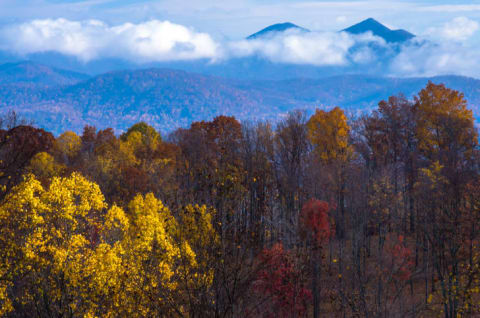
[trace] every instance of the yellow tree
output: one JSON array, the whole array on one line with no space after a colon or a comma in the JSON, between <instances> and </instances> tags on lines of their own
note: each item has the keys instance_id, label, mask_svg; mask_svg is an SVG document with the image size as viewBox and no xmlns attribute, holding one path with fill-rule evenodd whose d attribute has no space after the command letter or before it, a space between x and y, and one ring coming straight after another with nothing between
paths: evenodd
<instances>
[{"instance_id":1,"label":"yellow tree","mask_svg":"<svg viewBox=\"0 0 480 318\"><path fill-rule=\"evenodd\" d=\"M40 152L33 157L30 162L26 169L28 172L34 174L40 181L49 180L56 176L61 176L66 169L65 166L56 162L53 156L46 152Z\"/></svg>"},{"instance_id":2,"label":"yellow tree","mask_svg":"<svg viewBox=\"0 0 480 318\"><path fill-rule=\"evenodd\" d=\"M184 288L194 288L201 283L208 287L212 279L212 270L195 270L198 265L195 254L188 241L197 239L196 246L200 241L200 237L211 238L204 242L215 242L210 213L203 207L188 207L181 216L185 223L182 230L169 209L151 194L136 196L129 205L127 212L115 205L108 209L99 187L76 173L66 178L54 177L46 189L33 175L27 176L23 182L13 189L0 206L0 312L4 314L12 310L21 315L52 316L93 316L112 317L181 316L189 310L189 304L185 305ZM189 284L181 284L179 280L187 280ZM202 256L201 265L207 268Z\"/></svg>"},{"instance_id":3,"label":"yellow tree","mask_svg":"<svg viewBox=\"0 0 480 318\"><path fill-rule=\"evenodd\" d=\"M76 133L72 131L66 131L59 136L55 141L53 150L58 160L66 164L71 164L80 151L82 142L80 137Z\"/></svg>"},{"instance_id":4,"label":"yellow tree","mask_svg":"<svg viewBox=\"0 0 480 318\"><path fill-rule=\"evenodd\" d=\"M179 262L182 255L189 266L195 266L195 255L186 241L176 244L173 236L178 225L170 210L150 193L145 196L138 195L129 203L129 216L132 221L128 247L126 247L129 266L134 269L133 276L129 277L132 284L129 288L132 294L127 298L132 301L131 307L138 312L138 316L146 316L173 315L172 310L178 310L176 301L173 297L175 291L178 287L175 264Z\"/></svg>"},{"instance_id":5,"label":"yellow tree","mask_svg":"<svg viewBox=\"0 0 480 318\"><path fill-rule=\"evenodd\" d=\"M124 141L127 140L130 135L135 132L140 134L142 143L146 146L152 148L152 149L156 148L158 144L162 142L161 136L153 127L149 125L144 122L139 122L128 129L126 133L122 134L120 138Z\"/></svg>"},{"instance_id":6,"label":"yellow tree","mask_svg":"<svg viewBox=\"0 0 480 318\"><path fill-rule=\"evenodd\" d=\"M345 201L344 197L345 187L345 171L346 165L352 157L353 153L352 147L349 143L349 139L350 127L347 122L347 119L342 109L336 107L329 111L317 110L311 117L307 123L308 133L309 138L314 147L314 150L321 162L325 165L331 166L335 172L334 181L336 189L338 204L341 214L341 220L336 219L337 223L341 226L338 233L342 238L344 234L344 219Z\"/></svg>"},{"instance_id":7,"label":"yellow tree","mask_svg":"<svg viewBox=\"0 0 480 318\"><path fill-rule=\"evenodd\" d=\"M163 142L158 132L154 128L143 123L139 123L133 126L119 138L114 135L113 130L109 129L98 131L93 127L86 127L82 136L81 160L76 161L75 168L96 181L100 186L108 202L115 202L125 208L129 201L133 199L137 193L145 194L151 192L165 201L174 196L176 183L173 179L175 170L175 159L177 152L177 147L171 143Z\"/></svg>"},{"instance_id":8,"label":"yellow tree","mask_svg":"<svg viewBox=\"0 0 480 318\"><path fill-rule=\"evenodd\" d=\"M467 108L467 102L464 98L463 94L457 91L447 88L443 84L437 85L429 82L425 89L421 90L415 100L416 134L419 148L425 157L432 161L438 161L448 169L453 170L457 169L457 164L465 164L468 160L472 158L473 152L478 143L477 136L477 132L474 126L473 112Z\"/></svg>"},{"instance_id":9,"label":"yellow tree","mask_svg":"<svg viewBox=\"0 0 480 318\"><path fill-rule=\"evenodd\" d=\"M463 229L473 221L467 221L471 209L467 208L469 203L466 199L469 189L468 185L475 180L477 175L474 158L477 154L478 136L474 123L472 111L467 108L467 103L462 93L445 87L443 84L437 85L429 82L427 86L421 90L415 100L416 137L424 168L420 170L421 177L417 186L419 198L419 215L422 220L421 225L424 237L426 255L430 252L433 266L430 271L434 274L442 294L443 311L446 317L458 317L461 307L459 291L463 290L461 276L461 265L467 263L463 249L467 246ZM467 280L474 279L472 275Z\"/></svg>"},{"instance_id":10,"label":"yellow tree","mask_svg":"<svg viewBox=\"0 0 480 318\"><path fill-rule=\"evenodd\" d=\"M181 248L181 253L180 264L178 268L177 281L180 288L179 292L176 297L185 299L186 308L190 313L201 312L207 316L213 316L216 299L214 288L212 286L214 282L216 267L221 261L220 238L214 224L215 214L215 210L204 205L188 205L180 209L178 217L178 225L175 236L176 242L181 246L183 242L188 242L190 246L195 254L196 260L195 266L191 266L191 257L186 249Z\"/></svg>"},{"instance_id":11,"label":"yellow tree","mask_svg":"<svg viewBox=\"0 0 480 318\"><path fill-rule=\"evenodd\" d=\"M34 309L40 316L50 312L65 315L71 314L75 309L79 291L74 287L80 283L79 279L70 279L78 269L75 264L83 260L84 251L93 243L90 235L98 223L100 212L106 207L98 186L89 182L77 173L68 178L54 178L47 190L31 174L6 197L0 208L0 243L1 263L7 280L12 288L8 291L8 295L16 310L28 312Z\"/></svg>"},{"instance_id":12,"label":"yellow tree","mask_svg":"<svg viewBox=\"0 0 480 318\"><path fill-rule=\"evenodd\" d=\"M335 223L337 226L337 232L340 239L339 262L339 283L343 292L344 290L343 274L344 270L343 253L345 241L345 231L346 227L345 218L345 195L346 173L347 164L351 160L353 153L353 149L349 142L350 134L350 127L347 122L347 119L342 109L336 107L329 111L317 110L307 123L308 135L310 140L314 147L314 151L322 164L329 167L333 172L333 182L337 199L337 205L341 215L336 214ZM342 309L345 308L345 301L342 297Z\"/></svg>"},{"instance_id":13,"label":"yellow tree","mask_svg":"<svg viewBox=\"0 0 480 318\"><path fill-rule=\"evenodd\" d=\"M175 182L172 180L175 169L176 146L167 142L163 142L161 136L153 127L142 122L132 126L127 132L120 137L119 141L118 158L116 161L117 169L121 171L123 181L120 190L125 193L126 192L125 198L132 199L135 193L143 193L152 192L163 199L168 198L173 195L175 188ZM113 159L108 155L109 160Z\"/></svg>"},{"instance_id":14,"label":"yellow tree","mask_svg":"<svg viewBox=\"0 0 480 318\"><path fill-rule=\"evenodd\" d=\"M345 162L350 159L353 150L349 144L349 137L350 127L347 122L347 119L342 109L336 107L330 111L318 110L318 108L313 116L309 120L307 124L309 138L313 145L318 156L324 163L328 164L336 162Z\"/></svg>"}]
</instances>

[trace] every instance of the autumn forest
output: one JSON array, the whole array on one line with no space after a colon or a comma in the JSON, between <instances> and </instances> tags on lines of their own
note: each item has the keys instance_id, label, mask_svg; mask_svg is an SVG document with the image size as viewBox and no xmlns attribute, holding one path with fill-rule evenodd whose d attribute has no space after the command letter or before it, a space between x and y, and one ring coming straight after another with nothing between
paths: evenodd
<instances>
[{"instance_id":1,"label":"autumn forest","mask_svg":"<svg viewBox=\"0 0 480 318\"><path fill-rule=\"evenodd\" d=\"M480 151L474 118L462 93L431 82L411 99L398 95L379 102L375 111L352 117L339 107L316 111L311 117L302 111L292 111L278 122L242 122L227 116L192 123L188 129L181 128L163 136L151 126L141 121L119 135L112 129L99 130L86 125L81 135L68 130L56 136L10 113L1 118L0 147L0 316L11 317L286 317L444 317L480 317Z\"/></svg>"}]
</instances>

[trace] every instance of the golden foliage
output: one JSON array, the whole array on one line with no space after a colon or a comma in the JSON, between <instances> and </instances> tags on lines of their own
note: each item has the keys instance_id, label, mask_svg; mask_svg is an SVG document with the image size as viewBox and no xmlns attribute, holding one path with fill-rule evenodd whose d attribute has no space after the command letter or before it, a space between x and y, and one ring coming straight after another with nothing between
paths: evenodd
<instances>
[{"instance_id":1,"label":"golden foliage","mask_svg":"<svg viewBox=\"0 0 480 318\"><path fill-rule=\"evenodd\" d=\"M25 307L47 312L55 312L61 315L115 317L121 316L136 317L170 315L184 307L171 305L176 301L171 297L178 291L180 278L190 280L187 287L212 284L212 270L199 270L195 252L190 246L190 240L198 245L205 236L209 245L218 239L211 223L211 214L205 207L189 206L180 214L183 222L181 228L168 208L151 194L137 196L130 202L127 212L115 205L108 209L99 187L79 174L75 173L66 178L54 177L46 189L33 175L26 176L24 181L15 188L0 207L0 315L11 311L13 302ZM203 257L201 262L204 267L207 260ZM13 285L21 292L13 292Z\"/></svg>"},{"instance_id":2,"label":"golden foliage","mask_svg":"<svg viewBox=\"0 0 480 318\"><path fill-rule=\"evenodd\" d=\"M55 141L54 146L54 150L57 155L65 161L71 160L77 155L80 150L81 146L81 138L75 133L71 131L66 131L59 136Z\"/></svg>"},{"instance_id":3,"label":"golden foliage","mask_svg":"<svg viewBox=\"0 0 480 318\"><path fill-rule=\"evenodd\" d=\"M45 152L40 152L35 155L31 160L29 165L27 167L27 172L34 174L37 178L41 180L50 179L54 177L59 176L63 173L66 168L65 166L58 163L55 160L49 153Z\"/></svg>"},{"instance_id":4,"label":"golden foliage","mask_svg":"<svg viewBox=\"0 0 480 318\"><path fill-rule=\"evenodd\" d=\"M422 89L416 99L415 113L417 124L416 133L418 141L418 147L428 156L432 156L437 159L441 159L446 160L446 152L463 152L466 157L472 156L473 150L477 143L477 133L475 129L473 115L472 111L467 108L467 102L464 98L463 94L454 90L446 88L443 84L437 85L430 82L426 88Z\"/></svg>"},{"instance_id":5,"label":"golden foliage","mask_svg":"<svg viewBox=\"0 0 480 318\"><path fill-rule=\"evenodd\" d=\"M315 149L320 159L327 164L336 161L345 162L352 156L352 149L349 143L349 137L350 127L347 122L347 119L342 109L336 107L330 111L318 110L318 108L313 116L309 120L307 124L309 138L315 147Z\"/></svg>"}]
</instances>

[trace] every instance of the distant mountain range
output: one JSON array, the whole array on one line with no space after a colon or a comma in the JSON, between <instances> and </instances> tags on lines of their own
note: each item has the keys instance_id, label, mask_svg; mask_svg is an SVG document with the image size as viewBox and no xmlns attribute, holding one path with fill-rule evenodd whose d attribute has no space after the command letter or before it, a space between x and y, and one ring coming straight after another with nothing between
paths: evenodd
<instances>
[{"instance_id":1,"label":"distant mountain range","mask_svg":"<svg viewBox=\"0 0 480 318\"><path fill-rule=\"evenodd\" d=\"M382 24L373 18L370 18L340 31L352 34L360 34L370 32L374 35L384 39L387 43L401 43L410 40L415 37L415 35L407 31L401 29L399 30L392 30ZM247 39L256 39L269 36L273 34L292 30L300 32L311 32L307 29L289 22L276 24L271 25L247 37Z\"/></svg>"},{"instance_id":2,"label":"distant mountain range","mask_svg":"<svg viewBox=\"0 0 480 318\"><path fill-rule=\"evenodd\" d=\"M386 65L382 60L358 69L353 66L339 67L321 67L273 62L258 56L243 58L233 58L223 62L213 63L203 60L136 65L125 61L109 59L83 63L70 57L48 52L30 56L30 61L16 61L14 56L0 53L0 62L4 60L10 63L0 63L0 113L13 109L39 126L58 134L66 130L81 131L85 125L94 125L98 128L113 127L118 133L139 121L146 121L165 133L180 127L186 127L193 121L208 120L218 115L232 115L241 120L267 120L276 121L293 109L304 109L310 114L317 108L341 107L352 113L358 113L374 109L379 101L395 94L402 93L408 97L414 96L430 80L464 92L467 99L476 116L480 116L480 80L458 76L448 76L429 78L397 78L377 76L384 73ZM373 19L367 19L342 31L354 34L369 32L396 46L409 42L415 35L403 30L391 30ZM291 23L273 24L248 37L259 41L276 33L290 30L301 33L310 31ZM372 44L368 49L381 49ZM360 47L352 50L364 49Z\"/></svg>"},{"instance_id":3,"label":"distant mountain range","mask_svg":"<svg viewBox=\"0 0 480 318\"><path fill-rule=\"evenodd\" d=\"M14 109L23 116L33 120L37 125L58 134L66 130L81 132L84 125L94 125L98 128L112 127L119 133L138 121L146 121L165 133L180 127L187 127L192 121L209 120L220 114L232 115L241 120L267 120L276 121L289 111L302 108L311 114L316 108L326 108L339 105L352 114L370 110L375 107L380 100L385 99L394 94L402 93L409 97L415 94L430 80L437 83L444 83L449 87L463 91L475 113L479 115L480 95L480 81L472 78L450 76L430 78L384 78L360 75L348 75L328 77L320 79L297 79L276 81L258 80L235 80L168 69L150 69L112 72L85 79L85 75L66 72L43 65L31 63L1 66L0 69L8 69L8 72L0 72L0 107L3 111ZM33 81L29 86L6 80L11 78L26 79L36 73L42 73L41 80ZM58 86L49 86L44 84L57 82ZM71 85L64 85L71 80Z\"/></svg>"}]
</instances>

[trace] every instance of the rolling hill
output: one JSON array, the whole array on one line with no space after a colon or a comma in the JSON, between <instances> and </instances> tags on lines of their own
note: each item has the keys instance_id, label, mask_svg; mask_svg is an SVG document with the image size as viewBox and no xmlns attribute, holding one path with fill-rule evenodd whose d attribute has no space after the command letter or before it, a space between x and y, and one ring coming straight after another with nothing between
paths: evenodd
<instances>
[{"instance_id":1,"label":"rolling hill","mask_svg":"<svg viewBox=\"0 0 480 318\"><path fill-rule=\"evenodd\" d=\"M6 63L0 66L0 83L5 84L30 85L49 87L71 85L87 79L89 78L89 76L81 73L60 69L42 64L28 61L20 61L22 62L10 63Z\"/></svg>"},{"instance_id":2,"label":"rolling hill","mask_svg":"<svg viewBox=\"0 0 480 318\"><path fill-rule=\"evenodd\" d=\"M98 128L112 127L119 133L140 120L148 122L165 133L180 127L186 127L193 121L208 120L220 114L232 115L241 120L267 120L276 121L289 111L296 109L304 109L311 114L316 107L325 108L338 105L353 113L367 111L375 107L379 101L395 94L402 93L410 97L419 91L430 80L436 83L444 83L449 87L463 91L476 116L480 113L480 80L456 76L450 76L430 78L385 78L361 75L347 75L327 77L320 79L297 79L277 81L257 80L235 80L186 72L177 70L152 68L141 70L110 72L68 86L46 87L32 87L21 89L14 89L0 82L0 106L3 111L14 109L40 126L57 134L69 129L80 132L85 124L94 125Z\"/></svg>"}]
</instances>

